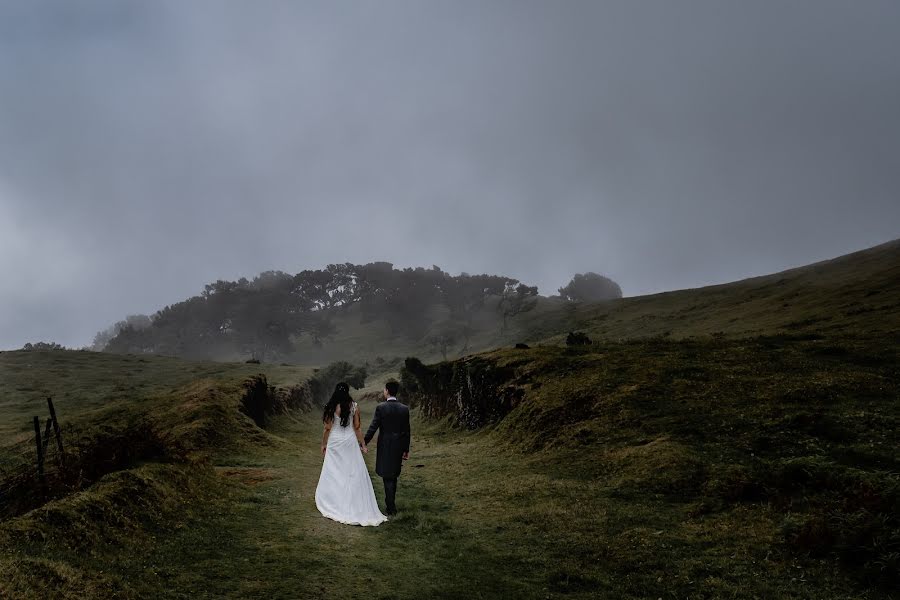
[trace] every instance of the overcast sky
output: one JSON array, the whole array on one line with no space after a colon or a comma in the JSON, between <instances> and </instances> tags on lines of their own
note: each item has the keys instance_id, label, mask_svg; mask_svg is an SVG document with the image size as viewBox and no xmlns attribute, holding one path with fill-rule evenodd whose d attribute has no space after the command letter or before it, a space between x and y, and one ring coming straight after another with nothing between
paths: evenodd
<instances>
[{"instance_id":1,"label":"overcast sky","mask_svg":"<svg viewBox=\"0 0 900 600\"><path fill-rule=\"evenodd\" d=\"M900 1L833 1L470 1L242 2L21 1L0 3L0 349L42 340L77 346L89 344L95 332L130 313L149 313L200 292L205 283L277 269L292 273L334 262L390 261L401 267L437 265L450 272L507 274L552 294L575 273L591 270L611 276L631 295L724 282L826 259L900 236Z\"/></svg>"}]
</instances>

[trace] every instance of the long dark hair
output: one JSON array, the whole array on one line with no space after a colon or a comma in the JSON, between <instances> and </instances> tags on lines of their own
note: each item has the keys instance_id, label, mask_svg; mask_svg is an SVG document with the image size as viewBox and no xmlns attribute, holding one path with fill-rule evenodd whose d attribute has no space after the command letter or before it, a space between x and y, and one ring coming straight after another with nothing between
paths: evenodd
<instances>
[{"instance_id":1,"label":"long dark hair","mask_svg":"<svg viewBox=\"0 0 900 600\"><path fill-rule=\"evenodd\" d=\"M323 417L323 422L333 422L337 406L340 405L341 409L340 414L340 422L341 426L347 426L349 422L350 416L352 399L349 393L349 384L340 381L335 387L333 394L324 408Z\"/></svg>"}]
</instances>

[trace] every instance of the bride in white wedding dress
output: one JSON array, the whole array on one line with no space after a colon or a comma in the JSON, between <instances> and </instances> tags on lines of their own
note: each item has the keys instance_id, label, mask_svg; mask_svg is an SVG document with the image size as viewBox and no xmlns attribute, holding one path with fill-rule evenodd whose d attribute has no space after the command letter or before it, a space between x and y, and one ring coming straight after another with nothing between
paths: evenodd
<instances>
[{"instance_id":1,"label":"bride in white wedding dress","mask_svg":"<svg viewBox=\"0 0 900 600\"><path fill-rule=\"evenodd\" d=\"M324 428L322 443L323 465L315 495L316 506L324 516L341 523L368 526L376 526L388 519L380 512L374 493L373 486L362 454L368 451L362 435L358 407L349 394L349 386L345 383L338 383L324 410L323 418Z\"/></svg>"}]
</instances>

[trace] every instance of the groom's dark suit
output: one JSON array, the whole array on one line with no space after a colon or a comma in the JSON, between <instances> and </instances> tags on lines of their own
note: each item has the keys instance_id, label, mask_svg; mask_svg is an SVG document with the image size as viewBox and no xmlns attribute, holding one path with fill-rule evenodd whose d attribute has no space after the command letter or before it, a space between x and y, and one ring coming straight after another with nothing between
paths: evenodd
<instances>
[{"instance_id":1,"label":"groom's dark suit","mask_svg":"<svg viewBox=\"0 0 900 600\"><path fill-rule=\"evenodd\" d=\"M370 426L364 438L367 445L380 429L378 437L376 461L376 473L384 479L386 507L388 514L396 513L395 499L397 480L401 470L404 454L409 452L410 444L410 421L409 408L392 397L377 406Z\"/></svg>"}]
</instances>

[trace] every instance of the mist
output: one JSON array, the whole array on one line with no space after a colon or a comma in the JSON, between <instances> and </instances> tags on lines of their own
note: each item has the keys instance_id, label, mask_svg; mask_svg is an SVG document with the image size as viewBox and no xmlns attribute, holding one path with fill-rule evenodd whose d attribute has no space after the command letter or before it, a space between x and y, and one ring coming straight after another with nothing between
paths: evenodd
<instances>
[{"instance_id":1,"label":"mist","mask_svg":"<svg viewBox=\"0 0 900 600\"><path fill-rule=\"evenodd\" d=\"M898 237L900 226L900 5L894 2L807 2L308 2L6 2L0 12L0 349L42 340L82 347L99 331L127 314L148 313L200 292L205 283L279 269L291 273L341 262L389 261L399 266L439 266L448 272L508 274L552 295L576 273L595 270L619 282L626 296L725 282L830 258Z\"/></svg>"}]
</instances>

